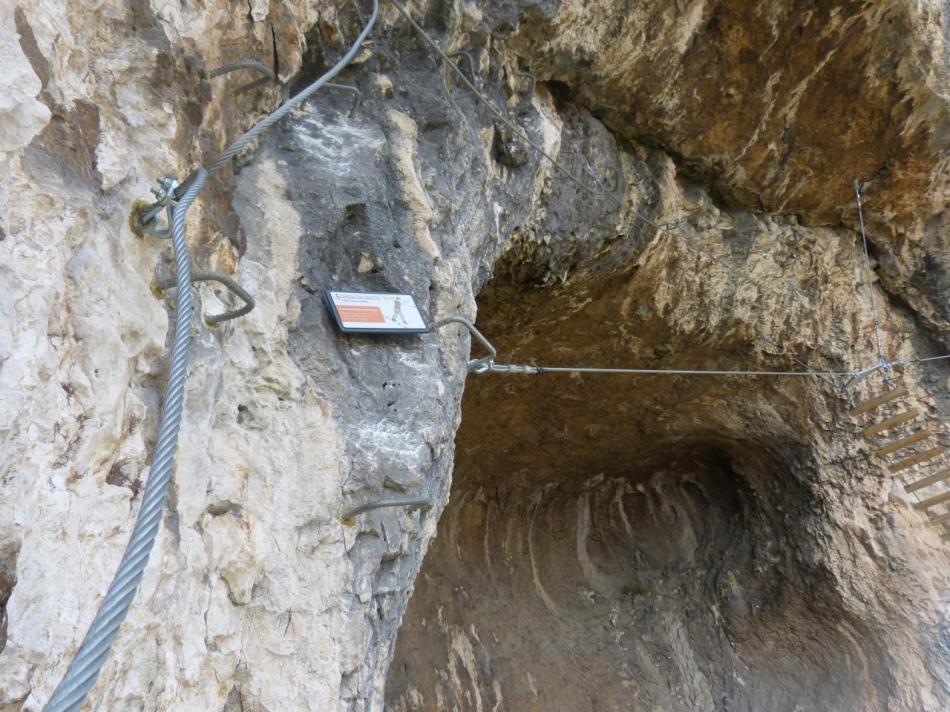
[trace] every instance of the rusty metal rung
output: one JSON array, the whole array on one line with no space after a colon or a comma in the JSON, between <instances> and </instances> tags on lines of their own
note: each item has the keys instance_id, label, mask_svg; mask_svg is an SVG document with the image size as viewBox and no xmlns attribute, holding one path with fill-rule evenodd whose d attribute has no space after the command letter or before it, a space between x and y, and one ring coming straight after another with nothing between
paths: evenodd
<instances>
[{"instance_id":1,"label":"rusty metal rung","mask_svg":"<svg viewBox=\"0 0 950 712\"><path fill-rule=\"evenodd\" d=\"M906 386L901 385L875 398L860 403L851 409L850 414L857 415L873 410L886 403L904 396L908 393Z\"/></svg>"},{"instance_id":2,"label":"rusty metal rung","mask_svg":"<svg viewBox=\"0 0 950 712\"><path fill-rule=\"evenodd\" d=\"M919 490L946 479L950 478L950 468L947 468L934 474L912 483L906 486L905 490L909 493Z\"/></svg>"},{"instance_id":3,"label":"rusty metal rung","mask_svg":"<svg viewBox=\"0 0 950 712\"><path fill-rule=\"evenodd\" d=\"M890 473L895 473L903 470L918 464L924 463L937 457L944 452L944 448L938 445L937 447L931 449L897 462L889 467Z\"/></svg>"},{"instance_id":4,"label":"rusty metal rung","mask_svg":"<svg viewBox=\"0 0 950 712\"><path fill-rule=\"evenodd\" d=\"M878 434L896 426L912 420L918 416L919 412L916 408L913 408L864 429L861 433L866 437L870 437Z\"/></svg>"},{"instance_id":5,"label":"rusty metal rung","mask_svg":"<svg viewBox=\"0 0 950 712\"><path fill-rule=\"evenodd\" d=\"M950 489L940 494L921 501L914 505L915 509L920 510L925 510L929 508L945 502L950 501Z\"/></svg>"},{"instance_id":6,"label":"rusty metal rung","mask_svg":"<svg viewBox=\"0 0 950 712\"><path fill-rule=\"evenodd\" d=\"M939 525L945 523L950 523L950 512L946 512L942 514L931 520L930 524Z\"/></svg>"},{"instance_id":7,"label":"rusty metal rung","mask_svg":"<svg viewBox=\"0 0 950 712\"><path fill-rule=\"evenodd\" d=\"M875 450L875 454L882 457L924 440L932 435L932 431L929 426L925 426L921 431L891 442Z\"/></svg>"}]
</instances>

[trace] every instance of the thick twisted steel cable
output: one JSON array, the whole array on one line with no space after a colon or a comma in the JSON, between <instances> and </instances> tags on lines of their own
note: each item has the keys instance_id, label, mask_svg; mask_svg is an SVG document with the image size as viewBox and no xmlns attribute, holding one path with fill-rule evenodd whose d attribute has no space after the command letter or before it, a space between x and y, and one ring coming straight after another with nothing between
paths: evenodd
<instances>
[{"instance_id":1,"label":"thick twisted steel cable","mask_svg":"<svg viewBox=\"0 0 950 712\"><path fill-rule=\"evenodd\" d=\"M242 150L265 131L283 118L293 109L305 101L318 90L326 85L335 77L353 60L371 31L378 16L378 0L372 0L372 13L364 28L347 52L326 72L300 92L283 103L275 110L252 127L225 149L222 154L205 165L203 169L210 175L215 173L227 164ZM139 214L138 222L144 226L152 222L161 211L162 207L157 202ZM198 171L191 174L175 191L176 198L182 196L189 188Z\"/></svg>"},{"instance_id":2,"label":"thick twisted steel cable","mask_svg":"<svg viewBox=\"0 0 950 712\"><path fill-rule=\"evenodd\" d=\"M46 712L79 710L97 678L141 580L160 522L166 499L181 418L190 334L189 327L192 311L191 280L184 231L184 215L210 174L220 169L252 141L333 78L353 59L373 27L378 14L378 0L374 0L370 19L348 52L326 73L238 138L214 161L192 173L174 193L177 200L173 213L172 236L176 259L176 281L179 297L168 387L157 449L136 524L119 568L95 618L63 679L45 708ZM141 224L150 223L164 207L157 203L142 215Z\"/></svg>"},{"instance_id":3,"label":"thick twisted steel cable","mask_svg":"<svg viewBox=\"0 0 950 712\"><path fill-rule=\"evenodd\" d=\"M856 178L854 186L864 253L868 298L874 322L877 354L879 360L884 360L881 330L874 293L872 281L872 270L870 264L869 249L863 214L863 207L861 191L862 184Z\"/></svg>"},{"instance_id":4,"label":"thick twisted steel cable","mask_svg":"<svg viewBox=\"0 0 950 712\"><path fill-rule=\"evenodd\" d=\"M127 613L142 577L160 525L170 482L182 414L187 372L191 319L193 310L189 259L185 233L185 214L204 185L207 175L205 169L199 169L189 188L173 208L172 237L177 273L178 301L169 375L157 446L136 522L124 555L97 614L65 675L45 708L45 712L71 712L80 709L108 657L111 646Z\"/></svg>"},{"instance_id":5,"label":"thick twisted steel cable","mask_svg":"<svg viewBox=\"0 0 950 712\"><path fill-rule=\"evenodd\" d=\"M343 70L354 58L372 29L378 14L378 0L373 0L372 13L364 28L351 47L333 67L299 93L286 101L280 107L256 124L230 145L221 155L206 166L207 174L213 174L227 163L258 136L289 113L292 109L303 102Z\"/></svg>"},{"instance_id":6,"label":"thick twisted steel cable","mask_svg":"<svg viewBox=\"0 0 950 712\"><path fill-rule=\"evenodd\" d=\"M950 354L943 354L943 355L921 358L908 359L889 362L889 365L894 366L898 366L921 363L950 359Z\"/></svg>"}]
</instances>

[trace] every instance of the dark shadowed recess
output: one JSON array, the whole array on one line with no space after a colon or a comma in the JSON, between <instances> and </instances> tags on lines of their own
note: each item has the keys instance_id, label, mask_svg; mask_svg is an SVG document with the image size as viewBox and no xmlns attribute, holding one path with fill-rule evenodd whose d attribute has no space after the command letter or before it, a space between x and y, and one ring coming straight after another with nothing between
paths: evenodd
<instances>
[{"instance_id":1,"label":"dark shadowed recess","mask_svg":"<svg viewBox=\"0 0 950 712\"><path fill-rule=\"evenodd\" d=\"M451 496L425 560L399 634L387 686L387 710L511 710L878 709L891 686L877 633L847 609L815 552L821 549L821 510L810 443L807 402L813 383L658 377L472 375L466 387ZM681 344L659 323L638 330L635 350L615 330L617 290L592 288L582 295L490 284L480 298L479 320L504 354L554 365L583 362L609 366L648 361L671 342L685 361L704 362L706 347ZM725 344L719 358L742 358Z\"/></svg>"}]
</instances>

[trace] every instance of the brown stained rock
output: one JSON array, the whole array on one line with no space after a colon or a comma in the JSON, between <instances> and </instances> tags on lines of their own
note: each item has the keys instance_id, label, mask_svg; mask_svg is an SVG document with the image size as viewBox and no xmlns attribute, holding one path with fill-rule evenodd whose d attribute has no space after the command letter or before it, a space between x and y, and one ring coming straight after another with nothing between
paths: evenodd
<instances>
[{"instance_id":1,"label":"brown stained rock","mask_svg":"<svg viewBox=\"0 0 950 712\"><path fill-rule=\"evenodd\" d=\"M800 215L806 223L857 226L853 180L868 180L865 212L873 248L880 258L882 282L892 294L899 282L910 286L909 301L937 335L950 325L946 207L950 190L945 155L950 135L950 75L942 59L947 7L907 2L779 3L715 0L676 4L665 2L591 4L570 0L542 19L526 13L508 46L528 63L540 81L555 80L620 136L665 147L683 170L698 178L729 206Z\"/></svg>"},{"instance_id":2,"label":"brown stained rock","mask_svg":"<svg viewBox=\"0 0 950 712\"><path fill-rule=\"evenodd\" d=\"M96 153L99 135L99 111L93 103L86 101L77 101L69 108L55 104L50 105L52 116L46 127L31 143L25 154L24 159L29 171L36 180L48 183L59 183L70 186L81 184L95 188L100 187L101 177L96 166Z\"/></svg>"},{"instance_id":3,"label":"brown stained rock","mask_svg":"<svg viewBox=\"0 0 950 712\"><path fill-rule=\"evenodd\" d=\"M758 3L738 0L687 3L682 12L669 2L639 3L628 13L618 5L599 6L595 13L581 3L565 2L549 23L524 24L515 42L524 50L539 78L563 81L622 136L658 141L735 202L752 208L803 214L811 221L836 223L852 204L851 182L883 173L877 190L897 221L908 224L943 207L930 201L947 189L939 168L950 125L946 74L933 65L940 53L942 12L938 6L921 7L908 3Z\"/></svg>"},{"instance_id":4,"label":"brown stained rock","mask_svg":"<svg viewBox=\"0 0 950 712\"><path fill-rule=\"evenodd\" d=\"M934 707L935 698L904 681L913 675L921 638L906 622L915 618L927 583L887 567L885 524L856 524L877 507L880 472L858 484L845 473L866 468L866 455L847 455L846 400L818 379L552 374L471 376L465 387L451 494L403 621L387 683L387 709L401 712L450 708L584 711L622 709L765 709L787 705L836 710ZM672 245L640 254L636 269L600 271L615 243L562 285L545 287L512 285L504 274L480 294L479 323L499 351L499 362L562 366L797 370L796 364L773 352L752 334L776 334L790 314L795 324L807 321L791 294L761 293L751 314L742 315L743 274L761 272L760 253L730 274L720 262L693 274L694 259ZM855 604L853 590L882 590L900 587L911 598L899 604ZM833 244L815 245L817 264L832 265ZM834 274L818 272L810 290L833 288ZM809 266L791 263L784 273L806 275ZM939 637L932 620L923 639ZM848 568L847 581L832 573ZM832 482L850 482L843 493Z\"/></svg>"}]
</instances>

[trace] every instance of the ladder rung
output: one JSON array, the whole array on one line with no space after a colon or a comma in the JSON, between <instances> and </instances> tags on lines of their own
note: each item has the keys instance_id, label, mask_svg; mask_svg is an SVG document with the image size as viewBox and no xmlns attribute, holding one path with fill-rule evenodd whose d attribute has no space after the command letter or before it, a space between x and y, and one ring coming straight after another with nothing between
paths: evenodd
<instances>
[{"instance_id":1,"label":"ladder rung","mask_svg":"<svg viewBox=\"0 0 950 712\"><path fill-rule=\"evenodd\" d=\"M905 489L908 493L916 491L924 488L948 478L950 478L950 467L913 483L906 486Z\"/></svg>"},{"instance_id":2,"label":"ladder rung","mask_svg":"<svg viewBox=\"0 0 950 712\"><path fill-rule=\"evenodd\" d=\"M933 506L935 506L945 502L950 501L950 489L940 494L915 504L914 507L918 510L925 510Z\"/></svg>"},{"instance_id":3,"label":"ladder rung","mask_svg":"<svg viewBox=\"0 0 950 712\"><path fill-rule=\"evenodd\" d=\"M890 473L895 473L903 470L918 464L924 463L937 457L944 452L944 447L938 446L897 462L889 467Z\"/></svg>"},{"instance_id":4,"label":"ladder rung","mask_svg":"<svg viewBox=\"0 0 950 712\"><path fill-rule=\"evenodd\" d=\"M946 512L931 520L930 523L935 525L939 525L945 523L950 523L950 512Z\"/></svg>"},{"instance_id":5,"label":"ladder rung","mask_svg":"<svg viewBox=\"0 0 950 712\"><path fill-rule=\"evenodd\" d=\"M941 539L944 541L950 541L950 532L944 532L942 535Z\"/></svg>"},{"instance_id":6,"label":"ladder rung","mask_svg":"<svg viewBox=\"0 0 950 712\"><path fill-rule=\"evenodd\" d=\"M931 436L932 432L929 427L926 427L918 432L897 440L891 442L875 450L875 454L882 456L888 455L908 446L926 439Z\"/></svg>"},{"instance_id":7,"label":"ladder rung","mask_svg":"<svg viewBox=\"0 0 950 712\"><path fill-rule=\"evenodd\" d=\"M886 430L914 419L918 416L919 412L915 407L911 409L880 422L867 428L862 431L865 437L870 437L878 434Z\"/></svg>"},{"instance_id":8,"label":"ladder rung","mask_svg":"<svg viewBox=\"0 0 950 712\"><path fill-rule=\"evenodd\" d=\"M851 414L856 415L873 410L886 403L903 396L907 395L908 392L905 386L901 385L873 399L860 403L851 409Z\"/></svg>"}]
</instances>

